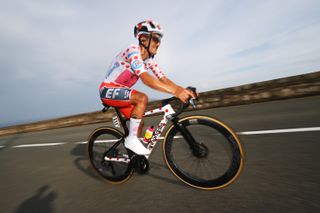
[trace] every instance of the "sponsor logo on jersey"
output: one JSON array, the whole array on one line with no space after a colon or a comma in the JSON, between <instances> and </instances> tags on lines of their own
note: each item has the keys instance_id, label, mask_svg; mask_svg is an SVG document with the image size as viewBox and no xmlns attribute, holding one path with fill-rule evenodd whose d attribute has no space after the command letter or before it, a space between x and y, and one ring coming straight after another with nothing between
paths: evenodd
<instances>
[{"instance_id":1,"label":"sponsor logo on jersey","mask_svg":"<svg viewBox=\"0 0 320 213\"><path fill-rule=\"evenodd\" d=\"M143 62L140 60L134 60L132 63L132 67L135 71L136 70L142 67L143 66Z\"/></svg>"}]
</instances>

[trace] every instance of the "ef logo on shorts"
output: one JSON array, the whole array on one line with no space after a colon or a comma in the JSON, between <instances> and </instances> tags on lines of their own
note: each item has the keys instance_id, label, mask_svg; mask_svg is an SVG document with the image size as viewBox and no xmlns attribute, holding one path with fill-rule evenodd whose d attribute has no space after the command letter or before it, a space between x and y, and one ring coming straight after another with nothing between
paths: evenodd
<instances>
[{"instance_id":1,"label":"ef logo on shorts","mask_svg":"<svg viewBox=\"0 0 320 213\"><path fill-rule=\"evenodd\" d=\"M103 98L115 100L129 100L130 98L130 94L131 90L126 88L103 88L102 92L101 93L101 98Z\"/></svg>"}]
</instances>

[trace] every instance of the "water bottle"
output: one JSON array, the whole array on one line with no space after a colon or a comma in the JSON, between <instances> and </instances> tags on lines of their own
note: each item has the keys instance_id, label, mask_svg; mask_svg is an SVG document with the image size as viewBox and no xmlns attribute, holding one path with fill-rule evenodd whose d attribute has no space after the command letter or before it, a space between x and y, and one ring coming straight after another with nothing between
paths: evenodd
<instances>
[{"instance_id":1,"label":"water bottle","mask_svg":"<svg viewBox=\"0 0 320 213\"><path fill-rule=\"evenodd\" d=\"M154 130L154 126L151 126L147 128L145 134L143 142L144 140L144 143L149 143L153 135L155 128Z\"/></svg>"}]
</instances>

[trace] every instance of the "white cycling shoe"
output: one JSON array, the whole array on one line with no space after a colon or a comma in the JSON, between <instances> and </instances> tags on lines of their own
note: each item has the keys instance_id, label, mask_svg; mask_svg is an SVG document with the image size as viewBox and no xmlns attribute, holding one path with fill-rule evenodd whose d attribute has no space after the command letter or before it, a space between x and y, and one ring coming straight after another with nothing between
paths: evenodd
<instances>
[{"instance_id":1,"label":"white cycling shoe","mask_svg":"<svg viewBox=\"0 0 320 213\"><path fill-rule=\"evenodd\" d=\"M139 155L148 155L150 154L150 150L145 147L139 139L135 136L129 136L125 138L125 140L124 144L127 149L129 149L135 153Z\"/></svg>"}]
</instances>

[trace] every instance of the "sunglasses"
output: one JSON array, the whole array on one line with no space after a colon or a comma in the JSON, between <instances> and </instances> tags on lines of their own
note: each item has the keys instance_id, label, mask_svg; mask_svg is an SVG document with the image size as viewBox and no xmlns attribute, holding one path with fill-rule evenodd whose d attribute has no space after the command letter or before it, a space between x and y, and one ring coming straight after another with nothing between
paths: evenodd
<instances>
[{"instance_id":1,"label":"sunglasses","mask_svg":"<svg viewBox=\"0 0 320 213\"><path fill-rule=\"evenodd\" d=\"M151 37L153 42L158 43L160 43L162 38L163 37L152 35L152 37Z\"/></svg>"}]
</instances>

